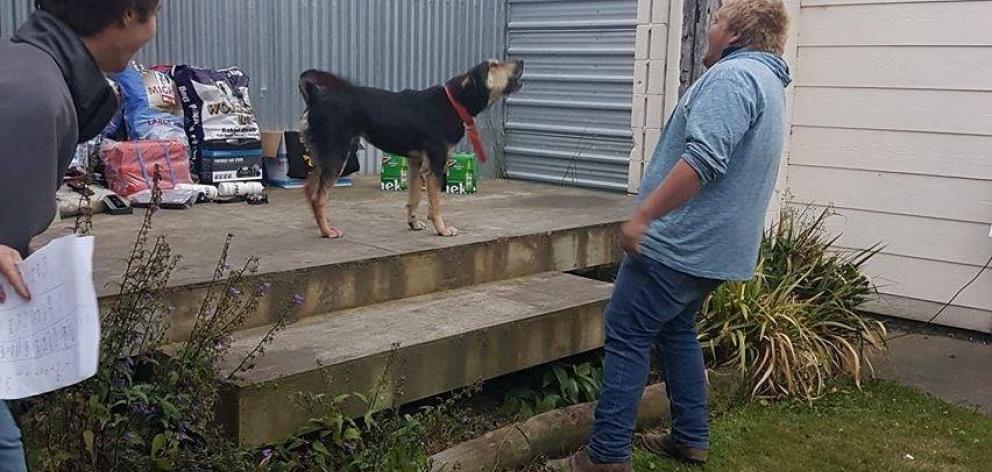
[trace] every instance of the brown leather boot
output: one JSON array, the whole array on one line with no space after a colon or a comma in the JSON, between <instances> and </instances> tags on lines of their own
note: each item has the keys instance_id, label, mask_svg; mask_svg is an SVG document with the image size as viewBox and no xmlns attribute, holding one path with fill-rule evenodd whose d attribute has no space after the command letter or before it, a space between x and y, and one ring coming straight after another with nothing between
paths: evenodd
<instances>
[{"instance_id":1,"label":"brown leather boot","mask_svg":"<svg viewBox=\"0 0 992 472\"><path fill-rule=\"evenodd\" d=\"M629 462L624 464L597 464L592 461L585 450L581 450L568 458L550 462L548 464L549 471L558 472L634 472Z\"/></svg>"},{"instance_id":2,"label":"brown leather boot","mask_svg":"<svg viewBox=\"0 0 992 472\"><path fill-rule=\"evenodd\" d=\"M669 457L688 464L701 465L706 463L708 458L708 450L689 447L677 441L670 435L644 434L638 436L638 440L646 450L656 455Z\"/></svg>"}]
</instances>

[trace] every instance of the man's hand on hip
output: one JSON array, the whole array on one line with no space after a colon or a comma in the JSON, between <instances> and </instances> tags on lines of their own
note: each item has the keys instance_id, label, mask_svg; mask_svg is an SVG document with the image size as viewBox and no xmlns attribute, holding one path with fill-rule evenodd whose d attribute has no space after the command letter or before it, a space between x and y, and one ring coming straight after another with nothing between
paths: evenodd
<instances>
[{"instance_id":1,"label":"man's hand on hip","mask_svg":"<svg viewBox=\"0 0 992 472\"><path fill-rule=\"evenodd\" d=\"M641 240L653 221L680 207L697 194L702 187L698 173L683 159L676 164L674 168L658 188L653 191L637 210L631 220L624 224L621 229L622 233L621 243L625 252L631 255L639 254Z\"/></svg>"},{"instance_id":2,"label":"man's hand on hip","mask_svg":"<svg viewBox=\"0 0 992 472\"><path fill-rule=\"evenodd\" d=\"M20 297L26 300L30 300L30 295L19 269L20 262L23 262L19 252L7 246L0 245L0 276L6 279ZM2 287L0 287L0 303L5 303L7 296Z\"/></svg>"},{"instance_id":3,"label":"man's hand on hip","mask_svg":"<svg viewBox=\"0 0 992 472\"><path fill-rule=\"evenodd\" d=\"M621 227L621 243L625 252L630 255L637 255L640 251L640 243L649 226L649 222L640 217L640 215L637 215Z\"/></svg>"}]
</instances>

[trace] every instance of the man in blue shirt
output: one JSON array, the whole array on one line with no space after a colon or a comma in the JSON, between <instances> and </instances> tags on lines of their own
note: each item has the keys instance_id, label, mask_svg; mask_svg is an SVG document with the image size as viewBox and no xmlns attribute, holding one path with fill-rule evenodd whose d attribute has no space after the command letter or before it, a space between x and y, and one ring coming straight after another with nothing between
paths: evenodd
<instances>
[{"instance_id":1,"label":"man in blue shirt","mask_svg":"<svg viewBox=\"0 0 992 472\"><path fill-rule=\"evenodd\" d=\"M687 462L705 463L709 447L708 415L705 366L695 327L695 317L706 297L723 281L751 279L754 273L768 205L776 183L785 134L785 89L790 82L788 67L782 58L787 37L788 15L783 0L726 0L708 34L709 48L704 63L710 69L683 96L670 119L646 171L641 190L642 199L634 217L622 227L622 242L627 255L621 266L613 295L605 312L606 334L603 386L589 447L552 467L566 472L630 471L630 452L638 405L648 377L651 345L658 347L671 405L672 435L644 438L647 449Z\"/></svg>"}]
</instances>

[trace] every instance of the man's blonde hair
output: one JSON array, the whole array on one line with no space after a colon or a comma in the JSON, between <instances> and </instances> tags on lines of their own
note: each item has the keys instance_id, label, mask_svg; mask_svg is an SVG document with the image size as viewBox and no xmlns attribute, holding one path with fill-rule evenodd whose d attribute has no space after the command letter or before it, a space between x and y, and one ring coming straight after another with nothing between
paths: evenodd
<instances>
[{"instance_id":1,"label":"man's blonde hair","mask_svg":"<svg viewBox=\"0 0 992 472\"><path fill-rule=\"evenodd\" d=\"M729 32L736 34L739 38L735 45L780 55L784 54L788 34L789 18L784 2L780 0L725 0L723 5L717 13Z\"/></svg>"}]
</instances>

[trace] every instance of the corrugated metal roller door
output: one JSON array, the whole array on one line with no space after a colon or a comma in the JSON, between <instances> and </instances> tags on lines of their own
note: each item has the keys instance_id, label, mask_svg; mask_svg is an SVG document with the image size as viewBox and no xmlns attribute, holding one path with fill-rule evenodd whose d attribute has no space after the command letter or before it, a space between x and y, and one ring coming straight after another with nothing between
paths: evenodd
<instances>
[{"instance_id":1,"label":"corrugated metal roller door","mask_svg":"<svg viewBox=\"0 0 992 472\"><path fill-rule=\"evenodd\" d=\"M439 83L487 58L500 58L506 50L506 2L501 0L170 0L163 2L157 37L143 49L138 59L148 64L179 63L213 67L241 66L251 78L252 97L260 124L267 129L296 129L303 106L297 87L297 79L303 70L314 67L334 71L360 84L392 90L427 87ZM483 139L491 155L497 156L503 147L503 108L497 105L478 119ZM0 35L12 34L13 25L23 22L30 13L33 0L0 0ZM378 173L381 154L372 148L360 154L364 173Z\"/></svg>"},{"instance_id":2,"label":"corrugated metal roller door","mask_svg":"<svg viewBox=\"0 0 992 472\"><path fill-rule=\"evenodd\" d=\"M506 145L507 175L514 178L622 191L628 188L629 157L632 146L631 115L637 0L510 0L508 32L508 55L526 61L525 88L507 101Z\"/></svg>"}]
</instances>

